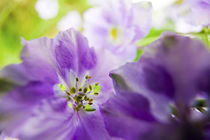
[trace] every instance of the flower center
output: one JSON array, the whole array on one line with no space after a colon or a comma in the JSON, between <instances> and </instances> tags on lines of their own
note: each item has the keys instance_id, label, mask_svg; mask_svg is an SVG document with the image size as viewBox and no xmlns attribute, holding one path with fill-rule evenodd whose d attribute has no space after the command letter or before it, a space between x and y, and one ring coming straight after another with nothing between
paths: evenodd
<instances>
[{"instance_id":1,"label":"flower center","mask_svg":"<svg viewBox=\"0 0 210 140\"><path fill-rule=\"evenodd\" d=\"M111 38L114 40L116 40L118 35L118 33L117 28L112 28L110 31Z\"/></svg>"},{"instance_id":2,"label":"flower center","mask_svg":"<svg viewBox=\"0 0 210 140\"><path fill-rule=\"evenodd\" d=\"M114 26L110 28L109 33L109 38L108 36L109 40L113 43L111 44L117 45L121 44L121 42L123 39L123 32L121 28L116 26Z\"/></svg>"},{"instance_id":3,"label":"flower center","mask_svg":"<svg viewBox=\"0 0 210 140\"><path fill-rule=\"evenodd\" d=\"M83 110L88 112L97 110L93 108L92 109L93 102L97 95L98 96L100 91L100 87L98 82L92 84L90 81L91 77L92 76L87 75L82 79L77 78L79 77L74 78L72 82L72 79L70 84L71 86L72 87L67 86L67 88L62 84L58 84L59 89L64 93L64 97L68 100L68 106L76 111L78 111Z\"/></svg>"},{"instance_id":4,"label":"flower center","mask_svg":"<svg viewBox=\"0 0 210 140\"><path fill-rule=\"evenodd\" d=\"M176 0L175 3L175 4L180 5L185 1L183 0Z\"/></svg>"}]
</instances>

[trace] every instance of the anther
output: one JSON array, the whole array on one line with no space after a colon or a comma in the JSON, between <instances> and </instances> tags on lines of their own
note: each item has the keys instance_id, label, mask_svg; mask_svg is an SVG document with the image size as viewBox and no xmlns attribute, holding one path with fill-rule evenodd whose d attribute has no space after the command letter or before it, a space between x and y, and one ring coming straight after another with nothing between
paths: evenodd
<instances>
[{"instance_id":1,"label":"anther","mask_svg":"<svg viewBox=\"0 0 210 140\"><path fill-rule=\"evenodd\" d=\"M70 89L70 93L74 93L72 94L76 93L76 89L77 88L73 87Z\"/></svg>"},{"instance_id":2,"label":"anther","mask_svg":"<svg viewBox=\"0 0 210 140\"><path fill-rule=\"evenodd\" d=\"M69 97L70 95L70 94L67 90L66 93Z\"/></svg>"},{"instance_id":3,"label":"anther","mask_svg":"<svg viewBox=\"0 0 210 140\"><path fill-rule=\"evenodd\" d=\"M84 96L84 100L87 101L88 99L88 97L86 96Z\"/></svg>"},{"instance_id":4,"label":"anther","mask_svg":"<svg viewBox=\"0 0 210 140\"><path fill-rule=\"evenodd\" d=\"M76 82L80 81L79 80L78 76L77 78L76 76Z\"/></svg>"},{"instance_id":5,"label":"anther","mask_svg":"<svg viewBox=\"0 0 210 140\"><path fill-rule=\"evenodd\" d=\"M86 93L88 89L87 88L86 86L83 90L84 93Z\"/></svg>"},{"instance_id":6,"label":"anther","mask_svg":"<svg viewBox=\"0 0 210 140\"><path fill-rule=\"evenodd\" d=\"M92 86L90 85L89 84L89 89L92 90Z\"/></svg>"},{"instance_id":7,"label":"anther","mask_svg":"<svg viewBox=\"0 0 210 140\"><path fill-rule=\"evenodd\" d=\"M71 99L72 98L68 97L68 101L71 101Z\"/></svg>"},{"instance_id":8,"label":"anther","mask_svg":"<svg viewBox=\"0 0 210 140\"><path fill-rule=\"evenodd\" d=\"M90 102L87 104L91 105L94 103Z\"/></svg>"},{"instance_id":9,"label":"anther","mask_svg":"<svg viewBox=\"0 0 210 140\"><path fill-rule=\"evenodd\" d=\"M95 83L95 86L98 86L99 84L100 83Z\"/></svg>"},{"instance_id":10,"label":"anther","mask_svg":"<svg viewBox=\"0 0 210 140\"><path fill-rule=\"evenodd\" d=\"M78 108L80 108L84 105L80 104L79 103Z\"/></svg>"},{"instance_id":11,"label":"anther","mask_svg":"<svg viewBox=\"0 0 210 140\"><path fill-rule=\"evenodd\" d=\"M85 79L88 79L90 77L87 75L86 74Z\"/></svg>"},{"instance_id":12,"label":"anther","mask_svg":"<svg viewBox=\"0 0 210 140\"><path fill-rule=\"evenodd\" d=\"M96 93L93 94L97 96L100 94L96 92Z\"/></svg>"},{"instance_id":13,"label":"anther","mask_svg":"<svg viewBox=\"0 0 210 140\"><path fill-rule=\"evenodd\" d=\"M94 100L91 98L90 97L89 102L92 102Z\"/></svg>"}]
</instances>

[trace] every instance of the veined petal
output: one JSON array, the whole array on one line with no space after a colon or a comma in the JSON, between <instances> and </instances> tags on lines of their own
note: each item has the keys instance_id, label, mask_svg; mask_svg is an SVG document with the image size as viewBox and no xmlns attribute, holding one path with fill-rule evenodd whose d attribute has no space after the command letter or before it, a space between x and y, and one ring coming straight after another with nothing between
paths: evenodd
<instances>
[{"instance_id":1,"label":"veined petal","mask_svg":"<svg viewBox=\"0 0 210 140\"><path fill-rule=\"evenodd\" d=\"M70 127L71 124L72 126L72 121L70 121L73 116L73 112L68 112L66 109L66 102L64 99L52 98L44 101L36 107L33 112L33 116L25 122L25 125L20 128L17 135L19 139L26 139L35 140L40 139L38 140L58 139L65 139L65 138L69 132L74 132L74 126Z\"/></svg>"},{"instance_id":2,"label":"veined petal","mask_svg":"<svg viewBox=\"0 0 210 140\"><path fill-rule=\"evenodd\" d=\"M56 45L54 50L54 54L56 62L57 62L58 70L59 70L61 75L65 77L66 76L66 72L69 72L71 68L77 75L84 73L84 70L88 70L94 68L97 62L97 58L93 49L89 48L87 39L84 37L78 32L72 29L70 29L64 32L61 32L57 35L56 40Z\"/></svg>"},{"instance_id":3,"label":"veined petal","mask_svg":"<svg viewBox=\"0 0 210 140\"><path fill-rule=\"evenodd\" d=\"M31 82L27 84L28 85L18 87L14 90L0 98L0 129L2 129L9 135L14 135L18 129L22 126L27 119L31 117L34 107L42 100L49 97L53 96L53 92L52 87L51 85L47 83L35 82Z\"/></svg>"},{"instance_id":4,"label":"veined petal","mask_svg":"<svg viewBox=\"0 0 210 140\"><path fill-rule=\"evenodd\" d=\"M80 112L80 118L81 124L90 137L90 140L97 140L99 139L104 140L111 139L106 129L105 128L105 127L102 114L100 112L98 108L96 111L92 112L88 112L84 114L81 114Z\"/></svg>"},{"instance_id":5,"label":"veined petal","mask_svg":"<svg viewBox=\"0 0 210 140\"><path fill-rule=\"evenodd\" d=\"M88 114L80 112L80 113L69 110L66 105L67 105L65 100L60 99L56 98L51 99L43 102L37 109L33 117L26 122L25 126L20 129L19 139L23 139L38 140L59 139L71 139L84 140L82 139L93 140L103 139L106 140L111 138L109 136L105 129L102 118L99 113L101 113L98 111L93 113Z\"/></svg>"},{"instance_id":6,"label":"veined petal","mask_svg":"<svg viewBox=\"0 0 210 140\"><path fill-rule=\"evenodd\" d=\"M24 68L26 72L26 75L28 72L30 79L48 82L54 84L58 81L58 77L57 77L53 62L52 56L52 52L53 46L54 44L52 39L44 38L39 38L41 39L36 39L29 41L22 41L24 46L23 50L21 54L21 57L23 61L23 63L21 64Z\"/></svg>"}]
</instances>

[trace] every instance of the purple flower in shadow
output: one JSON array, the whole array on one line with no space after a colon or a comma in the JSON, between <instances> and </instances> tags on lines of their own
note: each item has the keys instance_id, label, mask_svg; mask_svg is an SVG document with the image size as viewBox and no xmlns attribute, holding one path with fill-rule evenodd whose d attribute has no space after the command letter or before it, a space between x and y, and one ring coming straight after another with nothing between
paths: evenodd
<instances>
[{"instance_id":1,"label":"purple flower in shadow","mask_svg":"<svg viewBox=\"0 0 210 140\"><path fill-rule=\"evenodd\" d=\"M210 62L209 64L210 53L200 41L190 39L189 37L185 37L170 33L166 33L161 36L161 38L145 48L144 52L139 61L133 63L129 63L111 72L110 76L112 77L116 92L101 108L107 129L112 136L121 137L127 140L136 140L134 139L146 140L202 140L210 138L207 132L209 131L208 126L210 122L210 117L206 110L202 114L194 105L195 101L197 101L197 95L209 93L209 74Z\"/></svg>"}]
</instances>

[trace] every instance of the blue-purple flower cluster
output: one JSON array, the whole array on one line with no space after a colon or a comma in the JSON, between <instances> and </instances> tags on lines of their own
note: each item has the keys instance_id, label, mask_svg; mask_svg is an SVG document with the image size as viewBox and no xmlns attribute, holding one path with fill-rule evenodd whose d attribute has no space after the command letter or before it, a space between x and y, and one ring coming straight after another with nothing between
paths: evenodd
<instances>
[{"instance_id":1,"label":"blue-purple flower cluster","mask_svg":"<svg viewBox=\"0 0 210 140\"><path fill-rule=\"evenodd\" d=\"M0 139L16 138L20 140L210 140L210 52L200 41L174 33L168 32L163 33L158 40L145 47L143 53L137 62L132 62L136 55L137 46L136 41L146 36L150 28L151 14L151 5L147 3L132 4L127 1L118 0L109 2L110 5L107 5L101 9L93 8L85 14L85 33L90 42L94 47L90 47L86 38L78 31L71 29L61 32L54 38L50 39L45 37L29 41L21 40L24 47L21 54L22 63L10 65L4 68L0 73L0 78L12 84L12 89L0 95ZM91 17L92 14L97 14L98 20Z\"/></svg>"}]
</instances>

